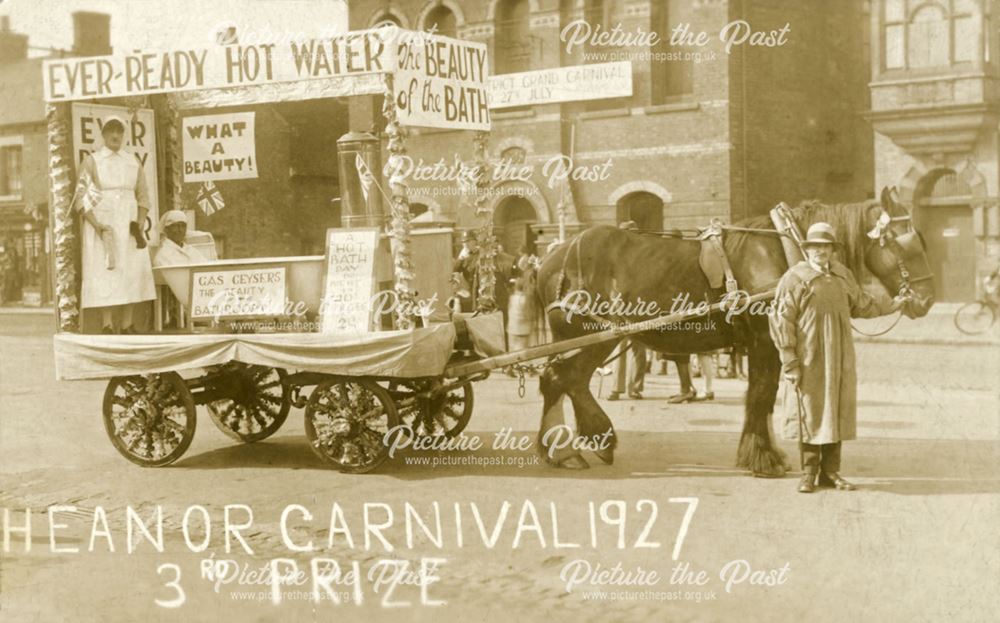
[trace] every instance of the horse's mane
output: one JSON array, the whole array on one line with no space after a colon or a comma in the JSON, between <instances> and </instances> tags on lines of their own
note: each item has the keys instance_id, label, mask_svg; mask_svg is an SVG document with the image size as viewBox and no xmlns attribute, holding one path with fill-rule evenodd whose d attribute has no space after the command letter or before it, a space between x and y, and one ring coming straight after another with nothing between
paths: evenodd
<instances>
[{"instance_id":1,"label":"horse's mane","mask_svg":"<svg viewBox=\"0 0 1000 623\"><path fill-rule=\"evenodd\" d=\"M808 200L791 209L792 214L804 236L809 225L818 221L826 222L833 226L841 246L840 258L856 274L865 271L865 248L868 241L866 218L869 207L880 205L875 199L860 203L838 204L824 204L815 200ZM775 229L768 213L750 218L736 224L743 227Z\"/></svg>"}]
</instances>

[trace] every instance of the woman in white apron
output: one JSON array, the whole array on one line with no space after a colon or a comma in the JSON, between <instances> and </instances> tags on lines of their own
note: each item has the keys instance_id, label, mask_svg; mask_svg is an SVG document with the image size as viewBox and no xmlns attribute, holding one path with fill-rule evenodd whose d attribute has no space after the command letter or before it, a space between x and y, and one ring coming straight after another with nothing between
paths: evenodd
<instances>
[{"instance_id":1,"label":"woman in white apron","mask_svg":"<svg viewBox=\"0 0 1000 623\"><path fill-rule=\"evenodd\" d=\"M150 259L141 224L145 223L149 205L146 183L141 165L136 157L123 149L125 123L119 116L111 115L103 119L102 130L104 146L86 158L81 165L77 193L84 220L82 235L82 308L100 308L103 333L114 333L112 313L116 308L121 310L119 325L123 334L136 333L133 323L134 304L156 298Z\"/></svg>"}]
</instances>

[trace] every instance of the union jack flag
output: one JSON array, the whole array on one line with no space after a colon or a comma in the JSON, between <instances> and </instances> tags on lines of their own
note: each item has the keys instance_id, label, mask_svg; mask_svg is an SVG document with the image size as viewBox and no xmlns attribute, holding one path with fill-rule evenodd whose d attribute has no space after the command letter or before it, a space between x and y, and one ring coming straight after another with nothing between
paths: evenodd
<instances>
[{"instance_id":1,"label":"union jack flag","mask_svg":"<svg viewBox=\"0 0 1000 623\"><path fill-rule=\"evenodd\" d=\"M215 212L224 208L225 204L222 195L215 185L213 181L205 181L199 191L197 195L196 201L206 216L210 216Z\"/></svg>"},{"instance_id":2,"label":"union jack flag","mask_svg":"<svg viewBox=\"0 0 1000 623\"><path fill-rule=\"evenodd\" d=\"M369 167L360 154L356 154L356 167L358 171L362 192L365 200L367 203L369 191L374 181L374 177Z\"/></svg>"},{"instance_id":3,"label":"union jack flag","mask_svg":"<svg viewBox=\"0 0 1000 623\"><path fill-rule=\"evenodd\" d=\"M74 203L79 202L79 209L84 210L93 210L100 203L101 197L101 192L91 176L85 172L78 181L74 197Z\"/></svg>"}]
</instances>

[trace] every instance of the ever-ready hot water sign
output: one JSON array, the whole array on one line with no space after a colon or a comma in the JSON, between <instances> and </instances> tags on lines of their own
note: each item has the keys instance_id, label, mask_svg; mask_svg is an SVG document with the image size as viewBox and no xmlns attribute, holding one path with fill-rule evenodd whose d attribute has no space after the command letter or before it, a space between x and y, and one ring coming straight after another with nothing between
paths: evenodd
<instances>
[{"instance_id":1,"label":"ever-ready hot water sign","mask_svg":"<svg viewBox=\"0 0 1000 623\"><path fill-rule=\"evenodd\" d=\"M244 45L197 47L174 50L79 58L54 58L43 61L43 90L45 102L54 102L98 98L120 97L206 89L215 89L329 78L390 71L395 67L395 48L386 43L387 28L339 34L333 37Z\"/></svg>"},{"instance_id":2,"label":"ever-ready hot water sign","mask_svg":"<svg viewBox=\"0 0 1000 623\"><path fill-rule=\"evenodd\" d=\"M185 182L198 182L254 178L258 177L255 147L254 112L224 114L189 117L184 118L182 126L183 144L183 173Z\"/></svg>"}]
</instances>

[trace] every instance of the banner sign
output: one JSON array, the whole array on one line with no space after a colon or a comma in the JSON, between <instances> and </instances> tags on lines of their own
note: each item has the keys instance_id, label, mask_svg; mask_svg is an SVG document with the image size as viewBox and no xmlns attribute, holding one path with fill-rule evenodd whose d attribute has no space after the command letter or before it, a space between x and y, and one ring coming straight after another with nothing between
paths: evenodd
<instances>
[{"instance_id":1,"label":"banner sign","mask_svg":"<svg viewBox=\"0 0 1000 623\"><path fill-rule=\"evenodd\" d=\"M401 29L382 28L348 33L330 38L312 39L274 44L266 43L243 45L196 47L160 52L137 52L133 54L52 59L43 62L44 100L48 102L131 96L201 89L216 89L373 73L392 72L395 68L395 48L389 41L396 40Z\"/></svg>"},{"instance_id":2,"label":"banner sign","mask_svg":"<svg viewBox=\"0 0 1000 623\"><path fill-rule=\"evenodd\" d=\"M631 96L633 92L631 63L626 61L574 66L491 76L489 80L489 107L494 110L528 105L591 100Z\"/></svg>"},{"instance_id":3,"label":"banner sign","mask_svg":"<svg viewBox=\"0 0 1000 623\"><path fill-rule=\"evenodd\" d=\"M490 118L487 97L487 81L488 65L486 45L434 35L421 34L412 36L397 46L398 69L393 81L398 118L403 125L453 129L490 130Z\"/></svg>"},{"instance_id":4,"label":"banner sign","mask_svg":"<svg viewBox=\"0 0 1000 623\"><path fill-rule=\"evenodd\" d=\"M196 319L222 320L236 318L280 316L284 313L286 298L286 266L281 265L234 269L191 270L191 318Z\"/></svg>"},{"instance_id":5,"label":"banner sign","mask_svg":"<svg viewBox=\"0 0 1000 623\"><path fill-rule=\"evenodd\" d=\"M352 334L367 333L371 330L372 299L375 289L375 256L379 240L379 230L375 228L359 228L355 229L328 229L326 244L326 272L321 310L321 332L328 334L348 333Z\"/></svg>"},{"instance_id":6,"label":"banner sign","mask_svg":"<svg viewBox=\"0 0 1000 623\"><path fill-rule=\"evenodd\" d=\"M158 186L157 175L155 119L154 112L149 109L137 109L133 117L125 107L77 103L72 105L72 128L74 159L77 170L87 155L99 149L104 145L101 132L104 116L115 114L126 120L129 126L124 133L124 149L137 157L142 166L146 181L149 201L149 210L144 228L147 236L152 244L158 244Z\"/></svg>"},{"instance_id":7,"label":"banner sign","mask_svg":"<svg viewBox=\"0 0 1000 623\"><path fill-rule=\"evenodd\" d=\"M185 182L198 182L254 178L258 177L255 149L254 112L245 112L189 117L185 117L182 122L183 150L183 174Z\"/></svg>"},{"instance_id":8,"label":"banner sign","mask_svg":"<svg viewBox=\"0 0 1000 623\"><path fill-rule=\"evenodd\" d=\"M379 28L352 32L330 38L317 38L290 42L187 48L178 50L92 57L48 59L43 62L44 101L50 102L119 97L261 85L374 74L392 74L399 119L403 125L453 129L490 130L487 90L488 59L486 45L392 27Z\"/></svg>"}]
</instances>

